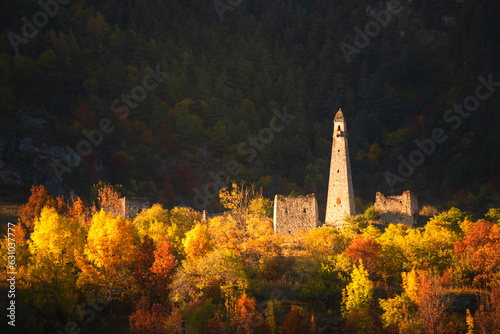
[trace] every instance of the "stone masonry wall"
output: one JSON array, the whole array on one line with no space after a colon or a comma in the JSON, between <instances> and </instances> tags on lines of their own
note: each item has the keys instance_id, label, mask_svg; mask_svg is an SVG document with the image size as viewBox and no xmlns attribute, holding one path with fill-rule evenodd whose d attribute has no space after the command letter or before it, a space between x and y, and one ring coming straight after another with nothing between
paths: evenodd
<instances>
[{"instance_id":1,"label":"stone masonry wall","mask_svg":"<svg viewBox=\"0 0 500 334\"><path fill-rule=\"evenodd\" d=\"M411 228L416 222L419 214L418 207L418 199L415 194L407 190L401 196L385 196L379 192L376 193L376 198L374 208L379 212L381 220L388 223L399 224L403 224Z\"/></svg>"},{"instance_id":2,"label":"stone masonry wall","mask_svg":"<svg viewBox=\"0 0 500 334\"><path fill-rule=\"evenodd\" d=\"M126 218L127 217L131 217L129 218L134 219L138 213L139 213L144 209L148 209L150 206L149 201L147 198L139 197L130 198L128 197L124 197L119 200L121 200L122 208L122 217Z\"/></svg>"},{"instance_id":3,"label":"stone masonry wall","mask_svg":"<svg viewBox=\"0 0 500 334\"><path fill-rule=\"evenodd\" d=\"M318 218L318 206L314 193L306 196L290 197L279 195L275 195L274 208L274 215L273 224L275 233L284 234L294 234L302 230L307 230L314 229L320 226L320 222Z\"/></svg>"}]
</instances>

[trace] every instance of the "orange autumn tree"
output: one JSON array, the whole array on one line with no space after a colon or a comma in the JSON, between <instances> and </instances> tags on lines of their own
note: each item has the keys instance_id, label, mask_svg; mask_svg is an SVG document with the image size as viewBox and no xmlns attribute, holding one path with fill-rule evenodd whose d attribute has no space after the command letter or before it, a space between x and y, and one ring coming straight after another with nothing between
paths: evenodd
<instances>
[{"instance_id":1,"label":"orange autumn tree","mask_svg":"<svg viewBox=\"0 0 500 334\"><path fill-rule=\"evenodd\" d=\"M232 320L232 328L235 333L249 334L254 333L270 333L269 325L265 323L262 314L256 309L255 298L248 298L245 292L237 301L236 308L234 316Z\"/></svg>"},{"instance_id":2,"label":"orange autumn tree","mask_svg":"<svg viewBox=\"0 0 500 334\"><path fill-rule=\"evenodd\" d=\"M157 334L166 333L165 329L169 317L163 305L157 303L151 304L146 297L143 297L137 305L135 310L129 318L130 331L135 334Z\"/></svg>"},{"instance_id":3,"label":"orange autumn tree","mask_svg":"<svg viewBox=\"0 0 500 334\"><path fill-rule=\"evenodd\" d=\"M53 196L49 194L48 190L42 185L33 185L31 189L31 195L27 203L22 206L19 213L20 217L20 221L30 230L32 230L34 225L35 220L40 216L42 209L46 206L52 207L56 207L56 202Z\"/></svg>"},{"instance_id":4,"label":"orange autumn tree","mask_svg":"<svg viewBox=\"0 0 500 334\"><path fill-rule=\"evenodd\" d=\"M379 244L374 238L367 236L369 237L359 237L354 240L346 250L346 254L351 260L355 264L359 263L359 261L362 261L364 267L372 278L378 269L377 256L379 249Z\"/></svg>"},{"instance_id":5,"label":"orange autumn tree","mask_svg":"<svg viewBox=\"0 0 500 334\"><path fill-rule=\"evenodd\" d=\"M89 214L89 209L85 202L79 197L77 195L77 197L73 199L70 206L69 207L68 215L73 219L75 219L79 221L82 225L86 225L86 219L88 218Z\"/></svg>"},{"instance_id":6,"label":"orange autumn tree","mask_svg":"<svg viewBox=\"0 0 500 334\"><path fill-rule=\"evenodd\" d=\"M173 254L173 248L168 238L160 237L157 248L154 252L154 262L151 267L151 271L154 276L153 279L155 291L159 297L167 297L168 287L172 279L172 275L173 271L176 267L176 262L175 258Z\"/></svg>"},{"instance_id":7,"label":"orange autumn tree","mask_svg":"<svg viewBox=\"0 0 500 334\"><path fill-rule=\"evenodd\" d=\"M287 314L279 332L281 334L318 334L319 332L314 320L314 316L311 316L310 319L303 314L297 306L292 306L291 311Z\"/></svg>"},{"instance_id":8,"label":"orange autumn tree","mask_svg":"<svg viewBox=\"0 0 500 334\"><path fill-rule=\"evenodd\" d=\"M463 240L455 242L455 252L461 256L463 261L467 261L475 272L474 282L481 284L485 284L500 283L500 225L483 220L479 220L474 224L472 229L468 230Z\"/></svg>"},{"instance_id":9,"label":"orange autumn tree","mask_svg":"<svg viewBox=\"0 0 500 334\"><path fill-rule=\"evenodd\" d=\"M104 211L111 214L116 215L120 215L122 212L122 205L120 200L121 196L119 192L115 190L112 186L108 185L103 185L98 191L98 200L99 208Z\"/></svg>"},{"instance_id":10,"label":"orange autumn tree","mask_svg":"<svg viewBox=\"0 0 500 334\"><path fill-rule=\"evenodd\" d=\"M122 217L112 215L102 210L93 215L84 251L78 258L77 264L82 271L78 280L79 285L87 289L100 288L108 288L129 289L132 278L132 270L136 255L137 250L133 242L134 234L133 228L129 220L125 221Z\"/></svg>"},{"instance_id":11,"label":"orange autumn tree","mask_svg":"<svg viewBox=\"0 0 500 334\"><path fill-rule=\"evenodd\" d=\"M439 333L457 333L452 324L447 321L447 312L451 307L451 300L442 293L443 289L439 278L428 271L421 271L418 276L419 286L419 290L417 299L418 311L418 315L420 319L421 326L421 332L428 334Z\"/></svg>"},{"instance_id":12,"label":"orange autumn tree","mask_svg":"<svg viewBox=\"0 0 500 334\"><path fill-rule=\"evenodd\" d=\"M481 298L481 302L478 309L474 315L474 323L478 333L483 334L498 333L500 326L500 288L498 285L494 285L491 290L489 294Z\"/></svg>"}]
</instances>

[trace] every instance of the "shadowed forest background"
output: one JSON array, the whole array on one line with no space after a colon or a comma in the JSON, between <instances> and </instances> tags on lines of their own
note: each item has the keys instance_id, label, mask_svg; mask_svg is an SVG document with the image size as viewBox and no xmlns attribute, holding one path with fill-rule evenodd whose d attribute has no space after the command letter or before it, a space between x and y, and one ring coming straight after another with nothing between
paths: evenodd
<instances>
[{"instance_id":1,"label":"shadowed forest background","mask_svg":"<svg viewBox=\"0 0 500 334\"><path fill-rule=\"evenodd\" d=\"M0 209L2 223L16 223L16 314L19 333L99 332L110 333L180 333L184 325L189 333L492 333L500 327L499 250L500 230L500 140L498 136L500 93L495 91L454 131L442 120L445 111L475 93L479 75L500 82L500 1L403 0L388 25L348 62L338 45L353 42L356 26L362 30L386 4L381 1L241 1L220 18L212 1L172 1L148 0L69 1L15 52L8 34L22 35L23 17L32 22L34 14L42 10L36 0L19 0L0 5ZM352 172L358 215L350 218L343 232L323 227L289 237L273 234L271 214L273 195L317 194L320 216L324 216L330 159L333 116L341 107L346 118ZM392 195L383 173L398 173L399 155L406 159L416 147L414 140L425 140L439 126L447 137L404 183L397 184L394 194L409 189L419 196L422 220L416 228L390 224L380 231L377 212L370 206L377 191ZM100 128L102 119L110 119L115 127L77 163L68 158L67 147L75 151L87 132ZM119 196L145 196L155 205L131 220L117 214ZM125 100L152 70L166 73L141 101L127 106ZM269 142L252 144L277 114L286 111L294 116ZM214 194L205 209L222 214L203 221L200 212L191 210L196 193L204 193L208 184ZM219 185L212 175L224 170L234 160L240 164L232 182ZM8 238L1 243L1 266L7 265ZM4 278L0 293L8 294ZM2 331L13 329L2 321Z\"/></svg>"},{"instance_id":2,"label":"shadowed forest background","mask_svg":"<svg viewBox=\"0 0 500 334\"><path fill-rule=\"evenodd\" d=\"M74 191L88 197L92 185L100 180L124 186L129 196L144 196L167 205L192 205L194 191L213 181L208 172L222 171L232 158L241 163L242 170L234 179L256 183L270 199L276 194L306 194L314 191L324 212L331 143L333 114L341 107L346 115L355 193L364 202L373 202L375 191L391 194L383 173L397 172L399 154L406 158L416 147L413 140L430 138L432 129L442 126L448 138L405 182L396 184L396 193L409 189L419 195L421 202L445 207L458 206L480 216L491 206L498 206L500 185L498 131L500 94L494 93L455 131L442 120L443 112L473 93L480 75L499 81L499 1L402 1L389 24L348 63L339 46L342 42L353 45L354 27L362 29L375 18L367 14L370 8L378 12L387 6L377 1L243 1L231 11L224 12L222 23L211 1L75 1L59 6L59 12L15 54L7 33L21 34L22 16L31 17L41 9L35 0L10 2L1 6L0 81L2 181L18 190L5 190L3 195L24 202L32 184L45 184L53 194ZM62 171L63 183L57 182L54 160L66 165L66 145L75 150L78 143L86 138L81 131L97 129L102 118L110 118L117 127L76 167ZM154 70L158 67L168 74L122 121L123 114L111 112L112 102L142 83L148 66ZM269 144L255 147L256 157L247 152L250 138L269 125L274 109L284 109L297 116ZM205 208L216 211L223 209L215 199ZM246 143L245 149L238 151L239 144Z\"/></svg>"}]
</instances>

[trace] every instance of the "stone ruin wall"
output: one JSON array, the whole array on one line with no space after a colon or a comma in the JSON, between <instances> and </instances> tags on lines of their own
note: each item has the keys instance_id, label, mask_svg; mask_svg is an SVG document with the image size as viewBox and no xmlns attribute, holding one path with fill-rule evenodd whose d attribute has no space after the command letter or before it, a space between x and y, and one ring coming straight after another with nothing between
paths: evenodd
<instances>
[{"instance_id":1,"label":"stone ruin wall","mask_svg":"<svg viewBox=\"0 0 500 334\"><path fill-rule=\"evenodd\" d=\"M273 224L275 233L284 234L294 234L302 230L309 230L314 229L320 226L320 222L318 218L318 206L314 193L306 196L290 197L279 195L275 195L274 208L274 215Z\"/></svg>"},{"instance_id":2,"label":"stone ruin wall","mask_svg":"<svg viewBox=\"0 0 500 334\"><path fill-rule=\"evenodd\" d=\"M148 209L150 208L150 204L148 199L143 197L136 197L132 198L126 197L124 197L119 200L121 200L122 210L122 217L126 218L129 217L133 220L136 216L136 215L142 211L142 209Z\"/></svg>"},{"instance_id":3,"label":"stone ruin wall","mask_svg":"<svg viewBox=\"0 0 500 334\"><path fill-rule=\"evenodd\" d=\"M401 196L385 196L379 192L376 193L376 197L374 209L379 212L381 220L388 223L399 224L403 224L411 228L417 221L419 212L418 209L418 199L415 194L407 190Z\"/></svg>"}]
</instances>

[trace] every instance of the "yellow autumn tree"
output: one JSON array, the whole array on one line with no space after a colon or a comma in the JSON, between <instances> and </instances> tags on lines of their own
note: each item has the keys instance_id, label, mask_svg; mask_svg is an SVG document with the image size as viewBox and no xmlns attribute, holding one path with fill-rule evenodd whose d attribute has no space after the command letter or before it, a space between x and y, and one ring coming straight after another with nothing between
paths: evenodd
<instances>
[{"instance_id":1,"label":"yellow autumn tree","mask_svg":"<svg viewBox=\"0 0 500 334\"><path fill-rule=\"evenodd\" d=\"M101 287L124 289L131 286L133 264L134 264L137 251L133 241L134 232L131 222L125 220L120 216L115 216L102 210L93 216L89 230L86 244L83 253L78 258L78 265L82 271L78 280L79 285L88 289Z\"/></svg>"},{"instance_id":2,"label":"yellow autumn tree","mask_svg":"<svg viewBox=\"0 0 500 334\"><path fill-rule=\"evenodd\" d=\"M230 210L229 213L235 220L237 223L239 228L242 228L248 214L248 209L249 191L244 186L244 182L239 185L233 181L232 184L231 189L226 188L228 187L222 188L219 192L219 196L221 204L227 209Z\"/></svg>"},{"instance_id":3,"label":"yellow autumn tree","mask_svg":"<svg viewBox=\"0 0 500 334\"><path fill-rule=\"evenodd\" d=\"M137 215L133 221L133 224L142 242L147 234L155 243L157 243L160 237L167 235L168 224L169 218L169 214L168 210L163 208L160 204L154 204L150 209L144 210Z\"/></svg>"},{"instance_id":4,"label":"yellow autumn tree","mask_svg":"<svg viewBox=\"0 0 500 334\"><path fill-rule=\"evenodd\" d=\"M224 216L219 216L211 218L208 223L210 233L213 241L217 248L221 250L229 250L234 252L240 255L243 249L243 244L246 239L246 233L241 227L232 215L226 215Z\"/></svg>"},{"instance_id":5,"label":"yellow autumn tree","mask_svg":"<svg viewBox=\"0 0 500 334\"><path fill-rule=\"evenodd\" d=\"M213 249L209 231L207 226L202 224L197 224L192 230L187 233L184 243L185 251L187 260L191 262L203 257L207 254Z\"/></svg>"},{"instance_id":6,"label":"yellow autumn tree","mask_svg":"<svg viewBox=\"0 0 500 334\"><path fill-rule=\"evenodd\" d=\"M31 285L38 293L33 294L33 305L41 309L44 308L47 301L52 298L58 301L60 306L64 309L73 307L77 300L76 287L76 279L73 273L76 265L75 254L83 250L85 234L83 229L77 220L68 218L58 213L54 207L44 207L41 212L40 217L35 220L34 224L34 228L29 245L31 256L31 264L28 271L29 275L28 281Z\"/></svg>"},{"instance_id":7,"label":"yellow autumn tree","mask_svg":"<svg viewBox=\"0 0 500 334\"><path fill-rule=\"evenodd\" d=\"M57 265L64 265L74 263L74 257L75 251L80 251L83 249L84 237L84 231L76 220L70 219L58 213L54 207L44 207L39 218L35 220L35 224L34 231L31 235L31 241L30 248L33 258L37 261L49 261Z\"/></svg>"}]
</instances>

